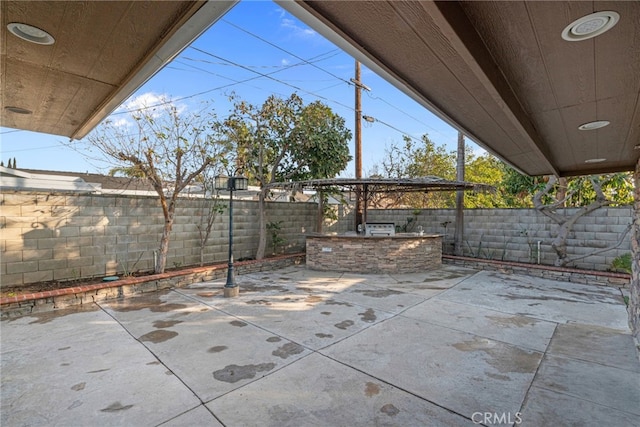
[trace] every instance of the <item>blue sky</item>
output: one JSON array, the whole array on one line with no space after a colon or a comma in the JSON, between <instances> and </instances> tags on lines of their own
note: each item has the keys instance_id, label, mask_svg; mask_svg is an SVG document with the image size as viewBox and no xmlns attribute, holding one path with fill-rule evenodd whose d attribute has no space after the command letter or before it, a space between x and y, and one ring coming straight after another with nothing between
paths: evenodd
<instances>
[{"instance_id":1,"label":"blue sky","mask_svg":"<svg viewBox=\"0 0 640 427\"><path fill-rule=\"evenodd\" d=\"M171 63L140 88L115 114L123 118L123 108L137 105L142 98L148 105L161 96L177 99L187 108L200 102L212 100L218 117L225 117L230 109L226 97L231 91L252 103L260 104L272 93L286 98L295 91L308 103L319 99L344 118L348 127L354 130L354 88L348 81L354 77L354 59L270 1L244 1L239 3ZM456 149L457 131L363 66L361 80L371 91L362 93L362 113L377 120L373 123L362 122L363 175L367 176L373 165L381 163L386 147L395 142L401 142L403 133L417 138L426 133L438 145L445 144L451 151ZM67 138L5 128L0 128L1 158L7 164L8 159L16 157L18 168L104 173L110 165L87 157L64 146ZM356 175L352 162L340 176L349 177ZM353 155L353 140L349 146ZM271 73L270 77L262 76Z\"/></svg>"}]
</instances>

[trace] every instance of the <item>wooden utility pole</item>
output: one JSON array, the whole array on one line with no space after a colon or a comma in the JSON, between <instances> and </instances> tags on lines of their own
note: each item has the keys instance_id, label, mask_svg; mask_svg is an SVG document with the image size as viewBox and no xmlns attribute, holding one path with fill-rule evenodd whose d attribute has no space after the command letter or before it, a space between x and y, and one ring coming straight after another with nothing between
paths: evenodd
<instances>
[{"instance_id":1,"label":"wooden utility pole","mask_svg":"<svg viewBox=\"0 0 640 427\"><path fill-rule=\"evenodd\" d=\"M456 193L456 214L454 240L454 254L459 256L463 255L464 218L464 214L463 210L464 204L464 190L460 189ZM464 181L465 177L465 145L464 136L460 131L458 134L457 157L457 175L456 177L457 181Z\"/></svg>"},{"instance_id":2,"label":"wooden utility pole","mask_svg":"<svg viewBox=\"0 0 640 427\"><path fill-rule=\"evenodd\" d=\"M362 158L361 135L361 119L362 115L361 106L361 95L362 85L360 81L361 73L360 63L356 59L355 64L355 76L353 81L355 89L355 129L354 133L355 143L355 179L362 179ZM356 185L355 223L355 230L358 231L358 225L362 224L363 218L362 188ZM364 230L364 224L362 226Z\"/></svg>"}]
</instances>

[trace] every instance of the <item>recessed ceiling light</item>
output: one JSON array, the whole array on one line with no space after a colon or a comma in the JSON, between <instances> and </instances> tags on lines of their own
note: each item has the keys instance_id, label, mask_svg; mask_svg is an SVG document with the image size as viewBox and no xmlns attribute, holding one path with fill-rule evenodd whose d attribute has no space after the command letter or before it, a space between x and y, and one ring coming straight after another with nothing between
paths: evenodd
<instances>
[{"instance_id":1,"label":"recessed ceiling light","mask_svg":"<svg viewBox=\"0 0 640 427\"><path fill-rule=\"evenodd\" d=\"M50 34L45 31L33 26L27 24L14 22L7 25L8 30L13 34L18 37L26 41L38 44L45 45L51 45L55 43L55 39Z\"/></svg>"},{"instance_id":2,"label":"recessed ceiling light","mask_svg":"<svg viewBox=\"0 0 640 427\"><path fill-rule=\"evenodd\" d=\"M610 123L609 121L603 120L599 120L601 121L596 121L585 123L579 126L578 129L581 130L594 130L602 128L609 125Z\"/></svg>"},{"instance_id":3,"label":"recessed ceiling light","mask_svg":"<svg viewBox=\"0 0 640 427\"><path fill-rule=\"evenodd\" d=\"M32 111L27 109L22 108L13 106L7 106L6 105L5 110L15 113L20 114L32 114Z\"/></svg>"},{"instance_id":4,"label":"recessed ceiling light","mask_svg":"<svg viewBox=\"0 0 640 427\"><path fill-rule=\"evenodd\" d=\"M606 159L604 158L592 158L594 159L589 159L585 160L585 163L598 163L606 161Z\"/></svg>"},{"instance_id":5,"label":"recessed ceiling light","mask_svg":"<svg viewBox=\"0 0 640 427\"><path fill-rule=\"evenodd\" d=\"M562 32L562 38L567 41L579 41L598 36L612 28L618 22L620 17L618 13L611 11L601 11L583 17L576 20L567 26Z\"/></svg>"}]
</instances>

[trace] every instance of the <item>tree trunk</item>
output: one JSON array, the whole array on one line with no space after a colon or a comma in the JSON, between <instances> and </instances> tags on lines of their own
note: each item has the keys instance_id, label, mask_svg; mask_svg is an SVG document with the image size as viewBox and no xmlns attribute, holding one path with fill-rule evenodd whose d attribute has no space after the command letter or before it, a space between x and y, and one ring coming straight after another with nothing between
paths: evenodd
<instances>
[{"instance_id":1,"label":"tree trunk","mask_svg":"<svg viewBox=\"0 0 640 427\"><path fill-rule=\"evenodd\" d=\"M556 195L556 200L559 204L558 207L560 207L564 208L566 204L566 201L568 189L568 183L567 178L561 176L558 180L558 187Z\"/></svg>"},{"instance_id":2,"label":"tree trunk","mask_svg":"<svg viewBox=\"0 0 640 427\"><path fill-rule=\"evenodd\" d=\"M551 245L554 250L555 250L557 257L554 263L555 266L565 266L568 261L567 248L567 240L572 227L574 222L567 221L562 224L559 224L556 238L553 241Z\"/></svg>"},{"instance_id":3,"label":"tree trunk","mask_svg":"<svg viewBox=\"0 0 640 427\"><path fill-rule=\"evenodd\" d=\"M266 233L266 194L269 189L262 189L259 194L259 238L258 247L256 255L256 259L259 260L263 259L266 249L266 242L267 238Z\"/></svg>"},{"instance_id":4,"label":"tree trunk","mask_svg":"<svg viewBox=\"0 0 640 427\"><path fill-rule=\"evenodd\" d=\"M174 219L173 211L169 213L169 218L166 218L160 243L159 252L156 260L155 271L156 274L164 273L166 267L166 263L169 246L170 236Z\"/></svg>"},{"instance_id":5,"label":"tree trunk","mask_svg":"<svg viewBox=\"0 0 640 427\"><path fill-rule=\"evenodd\" d=\"M543 205L542 200L543 196L551 191L556 183L556 177L550 176L548 181L546 187L535 194L533 200L535 208L540 212L547 216L557 224L556 236L551 246L555 250L557 257L553 265L563 267L574 261L567 256L567 241L575 223L580 218L600 208L610 204L602 191L600 183L593 179L590 179L596 195L596 200L587 206L583 206L570 216L567 216L557 213L556 210L560 205L564 205L564 198L560 200L557 199L552 205Z\"/></svg>"},{"instance_id":6,"label":"tree trunk","mask_svg":"<svg viewBox=\"0 0 640 427\"><path fill-rule=\"evenodd\" d=\"M636 341L640 341L640 159L636 165L634 176L634 211L632 233L631 239L632 269L632 274L630 286L630 294L628 311L629 313L629 323Z\"/></svg>"}]
</instances>

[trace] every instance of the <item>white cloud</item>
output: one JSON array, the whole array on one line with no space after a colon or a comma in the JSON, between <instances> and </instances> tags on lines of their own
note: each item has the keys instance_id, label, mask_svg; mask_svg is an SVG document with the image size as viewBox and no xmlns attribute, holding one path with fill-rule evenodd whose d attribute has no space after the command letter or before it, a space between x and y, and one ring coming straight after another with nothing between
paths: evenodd
<instances>
[{"instance_id":1,"label":"white cloud","mask_svg":"<svg viewBox=\"0 0 640 427\"><path fill-rule=\"evenodd\" d=\"M290 61L286 59L282 59L281 61L281 65L284 66L288 66L290 63Z\"/></svg>"},{"instance_id":2,"label":"white cloud","mask_svg":"<svg viewBox=\"0 0 640 427\"><path fill-rule=\"evenodd\" d=\"M114 120L112 124L113 124L114 127L128 127L132 124L131 121L125 118L119 118L121 119Z\"/></svg>"},{"instance_id":3,"label":"white cloud","mask_svg":"<svg viewBox=\"0 0 640 427\"><path fill-rule=\"evenodd\" d=\"M153 115L155 117L161 115L164 110L163 106L170 104L177 108L178 113L181 113L187 110L187 105L182 103L177 103L171 100L171 97L165 94L159 94L152 92L147 92L129 99L116 110L118 112L134 112L137 110L147 109L147 113L154 108L157 108Z\"/></svg>"},{"instance_id":4,"label":"white cloud","mask_svg":"<svg viewBox=\"0 0 640 427\"><path fill-rule=\"evenodd\" d=\"M290 31L294 37L302 38L307 39L316 37L318 34L317 32L309 28L307 28L297 24L293 19L283 18L281 21L281 27Z\"/></svg>"},{"instance_id":5,"label":"white cloud","mask_svg":"<svg viewBox=\"0 0 640 427\"><path fill-rule=\"evenodd\" d=\"M279 7L278 6L275 10L275 12L280 18L284 18L287 14L287 12L283 9Z\"/></svg>"},{"instance_id":6,"label":"white cloud","mask_svg":"<svg viewBox=\"0 0 640 427\"><path fill-rule=\"evenodd\" d=\"M139 95L126 101L121 108L125 110L133 110L147 108L153 106L158 105L166 101L167 97L166 96L157 94L152 92L148 92Z\"/></svg>"}]
</instances>

